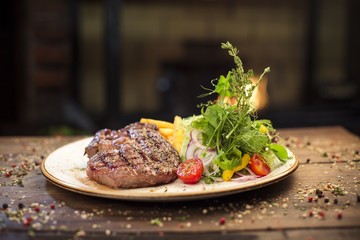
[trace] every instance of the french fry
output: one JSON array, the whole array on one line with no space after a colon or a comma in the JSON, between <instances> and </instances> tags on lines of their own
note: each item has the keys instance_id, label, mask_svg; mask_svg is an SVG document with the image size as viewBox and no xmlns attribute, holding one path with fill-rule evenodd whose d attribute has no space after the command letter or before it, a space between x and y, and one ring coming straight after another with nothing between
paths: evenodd
<instances>
[{"instance_id":1,"label":"french fry","mask_svg":"<svg viewBox=\"0 0 360 240\"><path fill-rule=\"evenodd\" d=\"M172 144L176 150L180 153L180 152L185 135L184 131L181 127L182 119L180 116L175 116L174 121L174 130L172 140Z\"/></svg>"},{"instance_id":2,"label":"french fry","mask_svg":"<svg viewBox=\"0 0 360 240\"><path fill-rule=\"evenodd\" d=\"M141 118L140 121L142 123L150 123L156 125L159 129L162 128L173 128L174 126L174 124L170 122L159 120L145 118Z\"/></svg>"},{"instance_id":3,"label":"french fry","mask_svg":"<svg viewBox=\"0 0 360 240\"><path fill-rule=\"evenodd\" d=\"M142 123L148 123L153 124L157 126L159 130L159 133L172 144L177 151L180 152L185 135L184 131L181 126L182 120L183 119L179 116L175 116L174 119L173 123L165 121L153 119L145 118L141 118L140 121Z\"/></svg>"},{"instance_id":4,"label":"french fry","mask_svg":"<svg viewBox=\"0 0 360 240\"><path fill-rule=\"evenodd\" d=\"M176 115L174 118L174 119L173 123L174 127L179 127L180 123L181 125L182 119L181 117Z\"/></svg>"},{"instance_id":5,"label":"french fry","mask_svg":"<svg viewBox=\"0 0 360 240\"><path fill-rule=\"evenodd\" d=\"M159 128L159 131L162 136L168 140L170 140L172 138L174 131L174 129L172 128Z\"/></svg>"}]
</instances>

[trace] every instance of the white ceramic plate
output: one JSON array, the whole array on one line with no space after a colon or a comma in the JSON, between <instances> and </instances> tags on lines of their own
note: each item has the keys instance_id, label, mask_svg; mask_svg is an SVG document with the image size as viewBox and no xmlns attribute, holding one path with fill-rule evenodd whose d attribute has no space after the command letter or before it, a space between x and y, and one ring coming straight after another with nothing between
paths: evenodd
<instances>
[{"instance_id":1,"label":"white ceramic plate","mask_svg":"<svg viewBox=\"0 0 360 240\"><path fill-rule=\"evenodd\" d=\"M44 176L52 183L62 188L75 192L88 195L107 198L138 201L173 201L201 199L223 196L259 188L279 181L286 177L296 170L299 164L298 160L290 151L291 159L273 171L268 176L245 182L223 182L211 184L207 184L202 182L192 185L186 185L179 179L169 184L153 187L130 189L113 189L97 183L88 178L85 171L88 159L84 153L84 149L92 139L91 137L76 141L59 148L53 152L42 162L41 169Z\"/></svg>"}]
</instances>

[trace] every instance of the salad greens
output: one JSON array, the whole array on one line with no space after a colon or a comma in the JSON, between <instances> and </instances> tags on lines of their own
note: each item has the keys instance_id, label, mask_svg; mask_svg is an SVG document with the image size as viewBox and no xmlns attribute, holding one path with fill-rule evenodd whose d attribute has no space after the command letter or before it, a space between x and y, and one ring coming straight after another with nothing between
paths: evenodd
<instances>
[{"instance_id":1,"label":"salad greens","mask_svg":"<svg viewBox=\"0 0 360 240\"><path fill-rule=\"evenodd\" d=\"M238 56L238 50L230 42L222 43L221 48L227 50L229 55L233 57L236 66L228 72L226 76L221 76L217 79L212 81L213 89L204 89L209 91L199 97L208 96L214 94L218 95L217 101L209 102L202 105L201 116L193 119L192 123L192 127L201 131L202 135L202 142L205 147L209 149L216 149L217 155L213 162L221 168L218 171L230 170L241 164L241 156L246 153L250 154L261 153L271 168L273 165L273 161L274 155L282 161L286 161L289 157L286 149L279 144L273 142L276 136L276 132L269 120L261 120L257 119L256 109L251 100L251 96L265 74L271 71L267 67L254 84L252 80L254 74L252 70L245 71L241 60Z\"/></svg>"}]
</instances>

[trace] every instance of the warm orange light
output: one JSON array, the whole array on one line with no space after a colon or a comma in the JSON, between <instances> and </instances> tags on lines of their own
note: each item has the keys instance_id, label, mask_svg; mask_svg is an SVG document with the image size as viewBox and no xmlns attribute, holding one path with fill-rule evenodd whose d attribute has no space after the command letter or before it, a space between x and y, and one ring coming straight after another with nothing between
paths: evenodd
<instances>
[{"instance_id":1,"label":"warm orange light","mask_svg":"<svg viewBox=\"0 0 360 240\"><path fill-rule=\"evenodd\" d=\"M268 103L267 83L267 78L265 77L263 77L259 84L255 89L252 96L250 100L251 100L257 110L260 110L264 108ZM235 105L237 102L236 98L232 97L228 98L229 97L225 97L224 102L228 104ZM255 85L256 81L257 83L258 77L254 77L252 80Z\"/></svg>"},{"instance_id":2,"label":"warm orange light","mask_svg":"<svg viewBox=\"0 0 360 240\"><path fill-rule=\"evenodd\" d=\"M268 100L267 85L267 79L265 75L260 82L257 88L255 89L251 98L251 100L258 111L264 108L268 104ZM251 80L255 83L258 79L258 77L255 77Z\"/></svg>"}]
</instances>

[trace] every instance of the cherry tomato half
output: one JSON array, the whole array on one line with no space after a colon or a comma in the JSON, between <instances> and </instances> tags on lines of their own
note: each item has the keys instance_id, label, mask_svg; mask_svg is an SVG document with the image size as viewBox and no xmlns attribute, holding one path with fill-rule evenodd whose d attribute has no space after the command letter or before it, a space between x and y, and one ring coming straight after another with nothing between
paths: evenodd
<instances>
[{"instance_id":1,"label":"cherry tomato half","mask_svg":"<svg viewBox=\"0 0 360 240\"><path fill-rule=\"evenodd\" d=\"M250 160L250 169L257 175L264 176L270 173L270 168L261 155L254 153Z\"/></svg>"},{"instance_id":2,"label":"cherry tomato half","mask_svg":"<svg viewBox=\"0 0 360 240\"><path fill-rule=\"evenodd\" d=\"M197 158L192 158L194 159L189 159L184 161L178 166L177 173L178 178L187 184L193 184L197 183L200 179L202 175L203 171L203 163L201 159Z\"/></svg>"}]
</instances>

